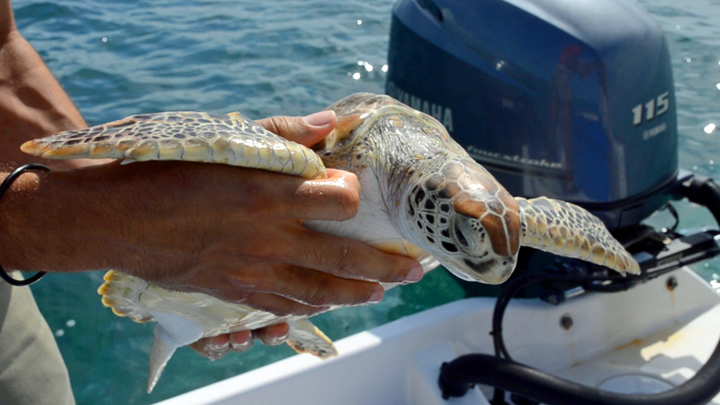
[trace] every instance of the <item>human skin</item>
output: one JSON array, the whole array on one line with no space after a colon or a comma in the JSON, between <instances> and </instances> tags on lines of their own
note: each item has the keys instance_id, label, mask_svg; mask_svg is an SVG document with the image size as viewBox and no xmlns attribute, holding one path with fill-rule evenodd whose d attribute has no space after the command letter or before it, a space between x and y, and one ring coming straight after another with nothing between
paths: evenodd
<instances>
[{"instance_id":1,"label":"human skin","mask_svg":"<svg viewBox=\"0 0 720 405\"><path fill-rule=\"evenodd\" d=\"M0 263L4 268L26 271L75 272L103 269L116 269L170 289L207 294L278 314L314 315L334 305L356 305L381 300L384 292L379 282L414 282L422 278L422 267L410 258L382 253L359 242L313 231L302 226L301 220L347 220L357 213L360 188L356 177L350 173L330 169L328 179L306 180L276 173L212 164L181 162L150 162L120 166L117 162L80 160L45 161L20 153L19 146L25 141L88 125L42 61L16 29L9 0L0 0L0 181L15 167L32 162L45 163L54 171L26 173L17 179L0 201ZM305 117L275 117L259 121L266 128L282 136L308 146L322 140L333 128L337 119L331 111ZM241 332L203 340L192 346L203 354L216 359L229 349L244 350L252 344L252 332ZM280 344L287 335L287 325L281 324L253 333L267 344Z\"/></svg>"}]
</instances>

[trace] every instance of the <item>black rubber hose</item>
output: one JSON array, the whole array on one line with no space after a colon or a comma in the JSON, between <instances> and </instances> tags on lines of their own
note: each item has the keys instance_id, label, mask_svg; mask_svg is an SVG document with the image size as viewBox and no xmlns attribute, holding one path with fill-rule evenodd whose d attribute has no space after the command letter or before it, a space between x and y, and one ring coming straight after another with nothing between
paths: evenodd
<instances>
[{"instance_id":1,"label":"black rubber hose","mask_svg":"<svg viewBox=\"0 0 720 405\"><path fill-rule=\"evenodd\" d=\"M683 187L683 196L687 198L691 202L699 204L707 208L712 214L719 225L720 225L720 186L710 178L703 176L696 175L692 179L689 184Z\"/></svg>"},{"instance_id":2,"label":"black rubber hose","mask_svg":"<svg viewBox=\"0 0 720 405\"><path fill-rule=\"evenodd\" d=\"M706 405L720 390L720 342L708 361L691 379L680 385L664 392L653 394L623 394L600 390L563 379L522 364L484 354L471 354L459 357L448 363L443 363L439 379L439 383L445 399L454 396L463 396L474 384L484 384L515 393L525 397L551 405Z\"/></svg>"}]
</instances>

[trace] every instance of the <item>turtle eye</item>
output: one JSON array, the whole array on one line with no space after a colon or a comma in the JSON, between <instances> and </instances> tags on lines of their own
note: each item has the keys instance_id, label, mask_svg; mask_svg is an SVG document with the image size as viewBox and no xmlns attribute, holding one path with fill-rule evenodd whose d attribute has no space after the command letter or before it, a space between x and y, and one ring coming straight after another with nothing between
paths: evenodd
<instances>
[{"instance_id":1,"label":"turtle eye","mask_svg":"<svg viewBox=\"0 0 720 405\"><path fill-rule=\"evenodd\" d=\"M463 247L468 248L470 247L470 244L459 224L456 222L453 227L456 241L462 245Z\"/></svg>"}]
</instances>

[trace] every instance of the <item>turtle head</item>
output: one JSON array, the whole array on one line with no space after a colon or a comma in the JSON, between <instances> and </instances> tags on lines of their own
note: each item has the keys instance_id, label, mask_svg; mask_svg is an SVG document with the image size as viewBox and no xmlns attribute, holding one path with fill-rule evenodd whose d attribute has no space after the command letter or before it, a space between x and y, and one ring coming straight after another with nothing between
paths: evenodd
<instances>
[{"instance_id":1,"label":"turtle head","mask_svg":"<svg viewBox=\"0 0 720 405\"><path fill-rule=\"evenodd\" d=\"M518 203L482 166L467 158L451 158L429 178L419 181L411 190L408 196L406 211L420 246L430 253L455 275L466 280L495 284L503 283L512 273L515 267L519 248L521 227Z\"/></svg>"}]
</instances>

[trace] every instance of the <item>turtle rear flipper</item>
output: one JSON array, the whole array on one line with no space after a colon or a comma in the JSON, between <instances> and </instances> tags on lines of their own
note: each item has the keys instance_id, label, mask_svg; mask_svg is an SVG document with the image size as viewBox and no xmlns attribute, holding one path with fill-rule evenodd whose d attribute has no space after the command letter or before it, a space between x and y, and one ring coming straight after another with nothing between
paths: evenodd
<instances>
[{"instance_id":1,"label":"turtle rear flipper","mask_svg":"<svg viewBox=\"0 0 720 405\"><path fill-rule=\"evenodd\" d=\"M520 209L520 215L522 223L521 244L560 255L579 259L606 266L623 274L627 272L634 274L640 274L640 269L638 263L610 233L599 219L581 207L565 202L544 197L528 200L516 196Z\"/></svg>"},{"instance_id":2,"label":"turtle rear flipper","mask_svg":"<svg viewBox=\"0 0 720 405\"><path fill-rule=\"evenodd\" d=\"M307 319L299 319L287 322L289 327L289 334L286 343L298 353L308 353L323 359L338 356L337 350L330 339L321 331Z\"/></svg>"}]
</instances>

